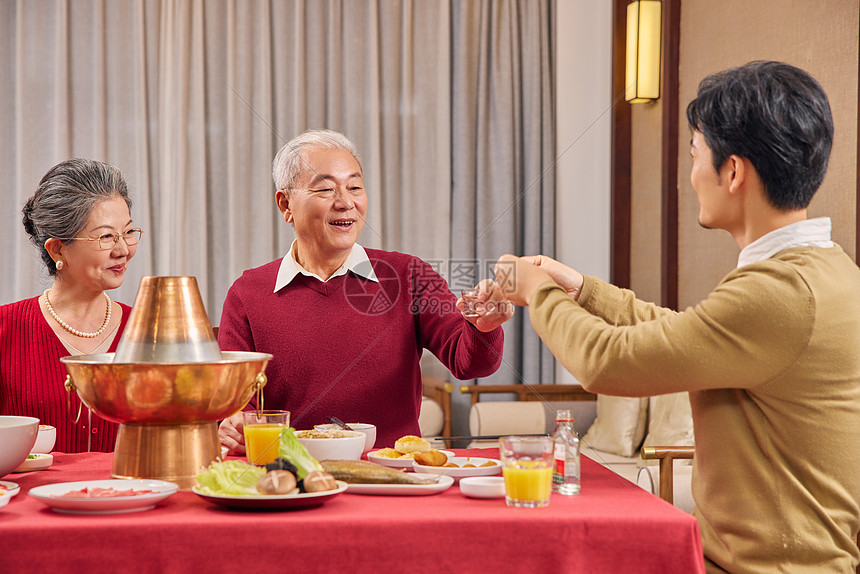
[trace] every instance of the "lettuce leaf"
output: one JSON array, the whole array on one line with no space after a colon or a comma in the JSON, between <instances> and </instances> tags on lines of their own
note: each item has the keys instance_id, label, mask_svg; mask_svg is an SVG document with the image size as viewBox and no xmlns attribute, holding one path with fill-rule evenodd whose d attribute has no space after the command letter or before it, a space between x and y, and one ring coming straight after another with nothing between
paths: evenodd
<instances>
[{"instance_id":1,"label":"lettuce leaf","mask_svg":"<svg viewBox=\"0 0 860 574\"><path fill-rule=\"evenodd\" d=\"M256 489L256 483L267 472L264 468L251 465L239 460L229 460L225 461L213 461L208 468L195 476L200 491L206 494L225 495L258 495L259 493Z\"/></svg>"},{"instance_id":2,"label":"lettuce leaf","mask_svg":"<svg viewBox=\"0 0 860 574\"><path fill-rule=\"evenodd\" d=\"M293 428L289 428L282 431L279 446L279 456L286 459L295 465L297 469L297 476L298 480L303 480L308 473L315 470L324 470L321 464L309 454L306 448L298 441Z\"/></svg>"}]
</instances>

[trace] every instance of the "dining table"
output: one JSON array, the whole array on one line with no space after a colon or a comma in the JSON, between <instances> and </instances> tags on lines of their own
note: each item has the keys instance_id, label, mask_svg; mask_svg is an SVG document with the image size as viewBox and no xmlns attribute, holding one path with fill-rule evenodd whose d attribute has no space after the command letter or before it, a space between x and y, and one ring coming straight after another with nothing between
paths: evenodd
<instances>
[{"instance_id":1,"label":"dining table","mask_svg":"<svg viewBox=\"0 0 860 574\"><path fill-rule=\"evenodd\" d=\"M316 507L254 510L230 508L213 503L190 491L178 491L146 511L99 515L59 513L27 492L36 487L55 483L110 479L112 453L56 453L48 469L0 477L20 486L20 491L0 511L0 571L6 574L30 572L103 572L154 573L267 572L322 573L403 572L416 573L469 572L662 573L696 574L705 572L699 528L694 518L584 456L581 461L581 492L576 495L552 494L548 505L540 508L509 508L503 498L470 498L461 494L458 483L441 492L416 496L341 492ZM498 449L456 449L456 455L498 459Z\"/></svg>"}]
</instances>

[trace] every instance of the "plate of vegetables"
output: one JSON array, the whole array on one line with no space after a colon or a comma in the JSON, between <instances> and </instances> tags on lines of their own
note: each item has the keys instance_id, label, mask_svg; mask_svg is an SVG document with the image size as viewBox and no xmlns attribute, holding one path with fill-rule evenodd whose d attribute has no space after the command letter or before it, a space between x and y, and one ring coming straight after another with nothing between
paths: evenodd
<instances>
[{"instance_id":1,"label":"plate of vegetables","mask_svg":"<svg viewBox=\"0 0 860 574\"><path fill-rule=\"evenodd\" d=\"M274 462L261 467L239 460L215 461L196 476L196 484L191 491L211 503L233 508L274 510L304 508L318 506L345 491L347 486L346 482L335 480L295 437L294 429L290 428L282 433L279 448L279 456Z\"/></svg>"}]
</instances>

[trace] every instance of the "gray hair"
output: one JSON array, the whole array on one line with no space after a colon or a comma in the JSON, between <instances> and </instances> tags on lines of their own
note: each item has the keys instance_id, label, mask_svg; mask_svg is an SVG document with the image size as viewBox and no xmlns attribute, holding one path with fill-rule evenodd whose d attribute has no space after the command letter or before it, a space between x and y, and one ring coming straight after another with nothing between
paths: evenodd
<instances>
[{"instance_id":1,"label":"gray hair","mask_svg":"<svg viewBox=\"0 0 860 574\"><path fill-rule=\"evenodd\" d=\"M74 158L60 163L53 167L43 176L35 193L27 201L22 210L24 227L32 242L40 251L41 257L52 276L56 273L55 263L44 246L47 239L56 238L65 242L74 237L86 226L90 214L98 203L118 196L124 199L130 211L132 204L125 179L116 167L94 160Z\"/></svg>"},{"instance_id":2,"label":"gray hair","mask_svg":"<svg viewBox=\"0 0 860 574\"><path fill-rule=\"evenodd\" d=\"M363 171L362 162L355 144L343 134L334 131L322 129L323 130L309 130L294 138L281 148L273 161L272 172L273 180L277 190L284 190L289 191L295 186L300 174L308 167L302 155L308 149L318 148L347 151L353 156Z\"/></svg>"}]
</instances>

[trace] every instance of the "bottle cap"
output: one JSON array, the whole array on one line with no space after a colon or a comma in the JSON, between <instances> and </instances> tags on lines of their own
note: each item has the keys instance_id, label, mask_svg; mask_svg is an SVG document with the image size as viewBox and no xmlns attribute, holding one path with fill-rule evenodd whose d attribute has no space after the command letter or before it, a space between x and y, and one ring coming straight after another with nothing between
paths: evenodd
<instances>
[{"instance_id":1,"label":"bottle cap","mask_svg":"<svg viewBox=\"0 0 860 574\"><path fill-rule=\"evenodd\" d=\"M557 410L555 420L557 422L572 422L573 418L571 415L570 410L567 409Z\"/></svg>"}]
</instances>

